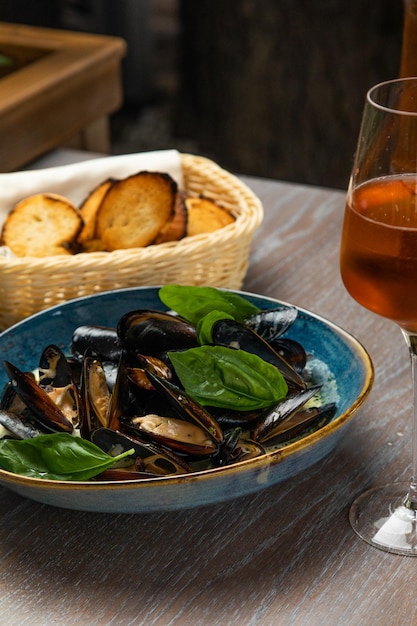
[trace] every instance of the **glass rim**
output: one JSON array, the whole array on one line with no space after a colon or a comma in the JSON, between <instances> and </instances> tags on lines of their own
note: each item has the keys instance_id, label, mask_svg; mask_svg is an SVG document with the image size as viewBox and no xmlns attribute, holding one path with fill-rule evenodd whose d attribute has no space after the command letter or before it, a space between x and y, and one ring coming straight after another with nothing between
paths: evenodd
<instances>
[{"instance_id":1,"label":"glass rim","mask_svg":"<svg viewBox=\"0 0 417 626\"><path fill-rule=\"evenodd\" d=\"M379 82L368 89L366 96L366 102L377 109L381 111L400 115L417 116L417 76L413 76L411 77L402 77ZM375 93L391 86L403 84L402 83L415 84L416 92L416 106L411 110L397 108L388 104L383 104L373 97Z\"/></svg>"}]
</instances>

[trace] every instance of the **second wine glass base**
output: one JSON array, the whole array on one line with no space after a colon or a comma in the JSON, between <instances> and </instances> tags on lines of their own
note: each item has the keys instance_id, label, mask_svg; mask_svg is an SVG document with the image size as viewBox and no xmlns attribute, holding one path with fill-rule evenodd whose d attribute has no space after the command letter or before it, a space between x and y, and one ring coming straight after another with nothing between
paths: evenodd
<instances>
[{"instance_id":1,"label":"second wine glass base","mask_svg":"<svg viewBox=\"0 0 417 626\"><path fill-rule=\"evenodd\" d=\"M352 527L359 537L376 548L389 552L402 555L417 556L417 511L404 507L403 502L409 488L409 483L402 482L369 489L362 494L353 502L349 516Z\"/></svg>"}]
</instances>

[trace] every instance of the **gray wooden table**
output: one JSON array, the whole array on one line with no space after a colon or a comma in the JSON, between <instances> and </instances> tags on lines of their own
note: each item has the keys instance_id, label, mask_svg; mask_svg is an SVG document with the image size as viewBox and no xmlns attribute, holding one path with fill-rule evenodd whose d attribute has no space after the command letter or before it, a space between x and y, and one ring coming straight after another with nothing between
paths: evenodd
<instances>
[{"instance_id":1,"label":"gray wooden table","mask_svg":"<svg viewBox=\"0 0 417 626\"><path fill-rule=\"evenodd\" d=\"M407 352L400 331L392 324L360 308L344 290L339 274L338 253L344 198L342 192L251 178L244 178L264 203L265 219L254 240L250 265L244 289L285 300L324 316L353 333L366 346L374 361L377 376L371 396L352 422L344 440L331 455L302 475L250 496L208 507L177 512L121 515L97 514L59 509L29 501L5 489L0 489L1 561L0 624L11 626L54 624L191 626L222 625L405 625L417 623L417 605L415 598L417 559L386 554L360 541L349 527L348 508L355 496L368 486L394 479L409 478L411 389Z\"/></svg>"}]
</instances>

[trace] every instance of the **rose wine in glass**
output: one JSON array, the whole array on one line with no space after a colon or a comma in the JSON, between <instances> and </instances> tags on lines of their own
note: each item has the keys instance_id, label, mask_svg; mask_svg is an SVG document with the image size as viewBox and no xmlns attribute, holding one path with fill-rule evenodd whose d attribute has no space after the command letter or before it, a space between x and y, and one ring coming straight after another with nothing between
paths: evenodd
<instances>
[{"instance_id":1,"label":"rose wine in glass","mask_svg":"<svg viewBox=\"0 0 417 626\"><path fill-rule=\"evenodd\" d=\"M355 532L368 543L386 551L404 555L417 555L417 78L405 78L385 82L371 88L367 95L353 168L348 190L342 236L340 261L342 279L347 290L357 302L371 311L395 322L402 332L409 350L414 396L412 431L412 464L410 482L396 483L373 488L365 492L353 503L350 513L350 521Z\"/></svg>"}]
</instances>

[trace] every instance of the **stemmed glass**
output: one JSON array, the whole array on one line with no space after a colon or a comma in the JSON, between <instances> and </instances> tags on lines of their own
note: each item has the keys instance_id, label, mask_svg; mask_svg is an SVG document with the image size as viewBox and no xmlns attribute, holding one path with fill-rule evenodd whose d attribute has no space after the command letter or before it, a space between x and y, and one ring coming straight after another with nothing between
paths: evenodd
<instances>
[{"instance_id":1,"label":"stemmed glass","mask_svg":"<svg viewBox=\"0 0 417 626\"><path fill-rule=\"evenodd\" d=\"M401 330L409 350L414 394L412 433L412 465L410 483L400 482L373 488L362 494L353 504L350 511L350 521L355 532L371 545L396 554L417 556L417 78L405 78L385 82L373 87L367 94L354 164L348 190L341 245L341 274L345 287L354 299L369 310L395 322Z\"/></svg>"}]
</instances>

